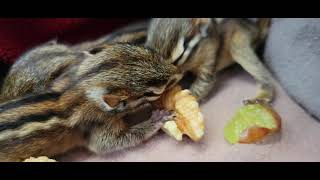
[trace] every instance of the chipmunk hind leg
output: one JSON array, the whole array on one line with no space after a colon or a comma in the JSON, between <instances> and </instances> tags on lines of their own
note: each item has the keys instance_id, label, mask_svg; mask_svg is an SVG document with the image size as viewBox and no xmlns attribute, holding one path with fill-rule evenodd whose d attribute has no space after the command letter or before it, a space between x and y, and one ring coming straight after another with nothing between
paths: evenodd
<instances>
[{"instance_id":1,"label":"chipmunk hind leg","mask_svg":"<svg viewBox=\"0 0 320 180\"><path fill-rule=\"evenodd\" d=\"M274 96L274 92L273 79L271 74L261 61L255 52L251 45L252 41L252 37L249 32L247 32L242 30L238 30L233 33L230 44L230 52L233 59L243 67L247 72L253 76L257 83L259 87L259 91L257 95L254 99L260 99L268 101L266 102L271 102Z\"/></svg>"}]
</instances>

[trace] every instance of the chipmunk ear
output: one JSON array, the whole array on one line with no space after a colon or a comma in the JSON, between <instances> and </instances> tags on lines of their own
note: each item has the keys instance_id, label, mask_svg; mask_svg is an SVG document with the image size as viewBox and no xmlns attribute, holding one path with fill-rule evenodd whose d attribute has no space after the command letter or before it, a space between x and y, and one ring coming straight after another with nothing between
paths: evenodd
<instances>
[{"instance_id":1,"label":"chipmunk ear","mask_svg":"<svg viewBox=\"0 0 320 180\"><path fill-rule=\"evenodd\" d=\"M53 38L55 39L52 39L46 42L45 44L48 45L57 45L57 40L58 42L57 38Z\"/></svg>"},{"instance_id":2,"label":"chipmunk ear","mask_svg":"<svg viewBox=\"0 0 320 180\"><path fill-rule=\"evenodd\" d=\"M118 106L121 102L122 98L121 100L121 97L114 95L110 94L106 94L102 96L103 101L107 104L112 108L114 108Z\"/></svg>"},{"instance_id":3,"label":"chipmunk ear","mask_svg":"<svg viewBox=\"0 0 320 180\"><path fill-rule=\"evenodd\" d=\"M126 105L124 101L126 98L124 97L112 94L107 90L101 87L102 88L94 87L96 88L92 88L86 91L86 94L89 100L93 102L99 106L102 110L107 111L111 111L115 109L122 110L125 106Z\"/></svg>"},{"instance_id":4,"label":"chipmunk ear","mask_svg":"<svg viewBox=\"0 0 320 180\"><path fill-rule=\"evenodd\" d=\"M94 54L93 55L98 53L102 51L103 49L103 47L101 46L97 47L96 47L90 50L89 51L90 54Z\"/></svg>"},{"instance_id":5,"label":"chipmunk ear","mask_svg":"<svg viewBox=\"0 0 320 180\"><path fill-rule=\"evenodd\" d=\"M66 76L62 77L53 82L50 86L49 89L55 92L61 92L65 90L71 83L71 81L70 77Z\"/></svg>"},{"instance_id":6,"label":"chipmunk ear","mask_svg":"<svg viewBox=\"0 0 320 180\"><path fill-rule=\"evenodd\" d=\"M89 53L93 55L98 53L102 51L102 50L107 48L111 46L107 44L103 44L103 45L95 47L90 50L89 49Z\"/></svg>"},{"instance_id":7,"label":"chipmunk ear","mask_svg":"<svg viewBox=\"0 0 320 180\"><path fill-rule=\"evenodd\" d=\"M106 107L105 108L113 110L116 109L119 111L123 110L127 106L127 102L125 100L128 98L124 97L110 94L106 94L102 96L103 101L104 103L102 104Z\"/></svg>"}]
</instances>

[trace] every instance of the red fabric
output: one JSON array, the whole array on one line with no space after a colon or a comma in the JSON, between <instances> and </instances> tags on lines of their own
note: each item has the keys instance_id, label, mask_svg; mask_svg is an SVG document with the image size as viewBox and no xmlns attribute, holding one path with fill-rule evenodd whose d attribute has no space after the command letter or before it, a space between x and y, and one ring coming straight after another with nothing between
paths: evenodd
<instances>
[{"instance_id":1,"label":"red fabric","mask_svg":"<svg viewBox=\"0 0 320 180\"><path fill-rule=\"evenodd\" d=\"M30 48L51 39L57 38L59 42L68 43L75 43L100 37L101 36L110 32L116 28L123 26L128 23L138 19L100 19L78 18L52 18L30 19L0 18L0 61L7 63L13 63L17 57Z\"/></svg>"}]
</instances>

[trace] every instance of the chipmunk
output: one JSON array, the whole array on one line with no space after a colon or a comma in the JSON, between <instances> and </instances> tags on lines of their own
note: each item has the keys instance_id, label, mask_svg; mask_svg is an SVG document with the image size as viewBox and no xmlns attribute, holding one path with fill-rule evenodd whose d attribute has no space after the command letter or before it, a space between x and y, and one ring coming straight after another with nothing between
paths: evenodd
<instances>
[{"instance_id":1,"label":"chipmunk","mask_svg":"<svg viewBox=\"0 0 320 180\"><path fill-rule=\"evenodd\" d=\"M35 93L51 87L54 80L55 82L56 92L58 88L62 89L67 86L68 83L71 76L70 71L71 68L76 69L78 65L82 62L82 60L94 54L102 48L105 44L118 43L116 42L124 43L128 43L137 45L141 45L145 42L147 31L146 32L148 22L140 22L120 29L98 39L99 40L84 42L79 44L73 45L59 44L55 38L55 40L51 40L33 48L19 57L10 69L5 79L4 80L0 95L0 103L10 99L26 95L30 93ZM59 78L59 81L55 80Z\"/></svg>"},{"instance_id":2,"label":"chipmunk","mask_svg":"<svg viewBox=\"0 0 320 180\"><path fill-rule=\"evenodd\" d=\"M148 31L147 39L145 45L147 47L153 49L161 54L164 59L176 65L183 73L190 72L194 73L196 76L196 80L191 84L190 90L199 100L203 99L209 92L213 86L216 78L214 73L216 61L216 58L220 42L219 39L218 30L215 22L208 18L156 18L151 21Z\"/></svg>"},{"instance_id":3,"label":"chipmunk","mask_svg":"<svg viewBox=\"0 0 320 180\"><path fill-rule=\"evenodd\" d=\"M83 146L96 153L103 154L136 145L149 138L160 129L165 118L163 111L155 111L148 120L129 127L123 120L125 116L142 108L159 98L162 92L177 82L176 76L178 71L176 67L167 61L163 61L161 56L149 49L124 43L118 43L101 47L92 52L90 56L82 60L76 69L70 69L72 75L67 85L60 89L59 85L60 77L55 80L48 89L12 99L0 105L0 161L20 161L33 156L45 156L52 157L78 146Z\"/></svg>"},{"instance_id":4,"label":"chipmunk","mask_svg":"<svg viewBox=\"0 0 320 180\"><path fill-rule=\"evenodd\" d=\"M207 96L213 87L216 80L216 73L233 64L238 63L255 78L260 87L260 91L254 99L261 99L270 102L273 97L273 86L271 81L272 76L259 59L255 52L256 48L265 40L270 24L270 19L266 18L258 19L257 23L244 19L228 19L218 18L214 19L208 18L156 18L151 21L148 31L147 40L145 46L158 52L162 55L164 59L176 64L182 72L192 71L197 77L190 87L191 92L200 100Z\"/></svg>"},{"instance_id":5,"label":"chipmunk","mask_svg":"<svg viewBox=\"0 0 320 180\"><path fill-rule=\"evenodd\" d=\"M101 37L97 40L82 43L73 47L74 49L81 50L89 50L94 47L114 42L128 42L134 44L145 45L145 47L153 49L162 55L165 60L169 61L179 67L180 70L184 72L191 71L199 76L191 88L193 94L198 95L200 99L208 93L215 80L215 75L211 69L214 69L215 63L214 59L215 59L219 45L219 37L215 23L216 22L209 19L202 18L182 19L168 18L166 19L154 19L150 21L136 23L120 29L106 36Z\"/></svg>"},{"instance_id":6,"label":"chipmunk","mask_svg":"<svg viewBox=\"0 0 320 180\"><path fill-rule=\"evenodd\" d=\"M183 73L190 72L196 75L196 79L191 85L190 90L200 101L207 96L214 86L216 79L216 73L232 65L238 63L255 78L260 88L258 94L252 100L257 99L264 100L268 102L272 101L274 94L273 86L271 82L272 77L270 73L265 67L256 54L256 49L263 43L267 36L270 23L270 18L259 18L256 22L243 18L155 18L150 21L142 22L127 26L97 40L87 42L74 46L75 49L87 50L94 47L114 42L127 42L140 45L144 44L145 47L153 49L162 55L164 59L176 65Z\"/></svg>"},{"instance_id":7,"label":"chipmunk","mask_svg":"<svg viewBox=\"0 0 320 180\"><path fill-rule=\"evenodd\" d=\"M69 46L62 44L58 44L56 39L50 41L35 47L25 53L19 57L16 61L11 67L9 71L4 80L0 95L0 103L10 99L26 95L26 94L40 92L47 88L52 82L62 74L68 71L68 69L72 68L81 63L83 59L87 58L89 55L84 51L81 52L72 50Z\"/></svg>"}]
</instances>

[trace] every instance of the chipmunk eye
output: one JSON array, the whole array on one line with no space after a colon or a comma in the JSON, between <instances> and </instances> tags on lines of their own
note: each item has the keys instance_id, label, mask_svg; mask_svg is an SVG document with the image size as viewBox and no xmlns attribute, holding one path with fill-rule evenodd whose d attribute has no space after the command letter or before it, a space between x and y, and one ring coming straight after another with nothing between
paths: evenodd
<instances>
[{"instance_id":1,"label":"chipmunk eye","mask_svg":"<svg viewBox=\"0 0 320 180\"><path fill-rule=\"evenodd\" d=\"M118 109L124 109L126 107L127 103L126 101L122 101L117 105Z\"/></svg>"},{"instance_id":2,"label":"chipmunk eye","mask_svg":"<svg viewBox=\"0 0 320 180\"><path fill-rule=\"evenodd\" d=\"M95 54L96 54L102 51L103 49L103 47L98 47L91 49L89 52L89 53L94 55Z\"/></svg>"},{"instance_id":3,"label":"chipmunk eye","mask_svg":"<svg viewBox=\"0 0 320 180\"><path fill-rule=\"evenodd\" d=\"M158 87L166 84L167 82L167 80L163 80L153 79L149 81L148 81L147 85L149 86Z\"/></svg>"},{"instance_id":4,"label":"chipmunk eye","mask_svg":"<svg viewBox=\"0 0 320 180\"><path fill-rule=\"evenodd\" d=\"M167 86L169 88L170 88L178 82L179 81L175 79L171 81L170 81Z\"/></svg>"},{"instance_id":5,"label":"chipmunk eye","mask_svg":"<svg viewBox=\"0 0 320 180\"><path fill-rule=\"evenodd\" d=\"M151 92L145 92L143 96L157 96L155 93Z\"/></svg>"}]
</instances>

